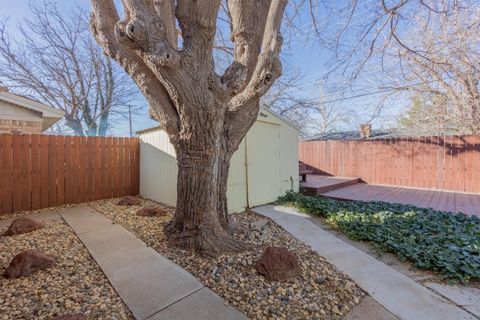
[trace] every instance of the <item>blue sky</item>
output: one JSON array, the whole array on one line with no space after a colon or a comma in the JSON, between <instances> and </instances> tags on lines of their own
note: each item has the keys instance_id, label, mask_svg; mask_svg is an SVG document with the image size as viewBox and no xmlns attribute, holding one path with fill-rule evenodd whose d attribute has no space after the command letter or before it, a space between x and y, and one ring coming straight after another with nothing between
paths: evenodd
<instances>
[{"instance_id":1,"label":"blue sky","mask_svg":"<svg viewBox=\"0 0 480 320\"><path fill-rule=\"evenodd\" d=\"M299 17L301 28L290 41L286 41L291 46L284 46L282 53L284 64L284 69L297 71L302 75L304 86L299 94L315 99L319 99L319 95L320 89L317 82L327 70L329 52L323 49L313 37L308 38L308 31L312 31L312 26L306 12ZM21 22L23 18L28 18L29 12L28 4L32 0L18 0L14 1L6 0L0 0L0 16L9 18L10 28ZM374 96L363 97L365 98L350 99L340 102L337 108L353 109L360 110L355 112L354 121L349 125L340 129L353 129L369 115L366 111ZM135 131L144 128L154 125L156 123L148 118L147 107L146 102L142 101L138 104L145 104L144 111L135 120L133 126ZM56 0L60 7L67 10L73 6L80 6L89 9L89 1L85 0ZM128 122L123 122L114 124L115 129L112 130L112 134L121 135L128 135ZM393 118L388 114L381 119L374 123L374 127L379 127L387 123ZM347 95L354 95L360 93L373 91L377 88L370 88L366 87L356 92L352 92ZM327 98L336 98L335 93L329 93L332 95ZM318 17L323 17L324 12L318 12Z\"/></svg>"}]
</instances>

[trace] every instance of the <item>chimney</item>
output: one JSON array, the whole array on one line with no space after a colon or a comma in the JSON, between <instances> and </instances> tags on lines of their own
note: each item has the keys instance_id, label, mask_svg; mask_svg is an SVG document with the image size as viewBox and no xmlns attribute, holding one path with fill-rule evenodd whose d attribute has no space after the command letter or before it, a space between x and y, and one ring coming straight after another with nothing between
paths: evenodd
<instances>
[{"instance_id":1,"label":"chimney","mask_svg":"<svg viewBox=\"0 0 480 320\"><path fill-rule=\"evenodd\" d=\"M361 139L366 139L370 137L371 135L371 125L370 123L360 124L360 135Z\"/></svg>"},{"instance_id":2,"label":"chimney","mask_svg":"<svg viewBox=\"0 0 480 320\"><path fill-rule=\"evenodd\" d=\"M0 92L9 92L9 91L8 87L0 85Z\"/></svg>"}]
</instances>

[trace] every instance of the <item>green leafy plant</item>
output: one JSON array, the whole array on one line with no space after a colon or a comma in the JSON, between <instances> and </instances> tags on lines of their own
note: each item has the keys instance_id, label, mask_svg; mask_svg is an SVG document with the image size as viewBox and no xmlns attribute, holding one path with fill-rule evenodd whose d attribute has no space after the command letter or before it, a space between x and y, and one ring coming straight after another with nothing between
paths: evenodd
<instances>
[{"instance_id":1,"label":"green leafy plant","mask_svg":"<svg viewBox=\"0 0 480 320\"><path fill-rule=\"evenodd\" d=\"M293 206L304 212L323 217L327 222L342 231L351 239L362 241L370 241L380 250L397 254L401 260L409 260L416 268L431 270L438 273L444 278L464 281L473 280L480 281L480 219L475 216L470 216L460 213L445 212L406 205L380 202L342 201L315 196L304 195L290 191L278 199L278 203Z\"/></svg>"}]
</instances>

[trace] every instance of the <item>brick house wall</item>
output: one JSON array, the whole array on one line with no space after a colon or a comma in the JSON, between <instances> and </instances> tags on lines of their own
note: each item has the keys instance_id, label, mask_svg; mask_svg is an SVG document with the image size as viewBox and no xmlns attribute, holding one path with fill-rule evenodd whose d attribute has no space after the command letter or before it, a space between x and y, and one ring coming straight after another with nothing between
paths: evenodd
<instances>
[{"instance_id":1,"label":"brick house wall","mask_svg":"<svg viewBox=\"0 0 480 320\"><path fill-rule=\"evenodd\" d=\"M0 134L5 133L10 133L39 134L46 130L58 121L64 116L64 112L27 97L21 95L10 93L7 88L0 86Z\"/></svg>"},{"instance_id":2,"label":"brick house wall","mask_svg":"<svg viewBox=\"0 0 480 320\"><path fill-rule=\"evenodd\" d=\"M3 133L42 133L42 122L33 121L15 120L10 120L0 119L0 134Z\"/></svg>"}]
</instances>

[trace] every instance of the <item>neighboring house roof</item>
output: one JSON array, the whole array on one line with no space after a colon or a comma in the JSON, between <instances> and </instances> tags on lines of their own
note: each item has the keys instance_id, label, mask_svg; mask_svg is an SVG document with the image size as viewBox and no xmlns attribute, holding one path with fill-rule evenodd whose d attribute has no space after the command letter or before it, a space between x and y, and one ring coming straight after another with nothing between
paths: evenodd
<instances>
[{"instance_id":1,"label":"neighboring house roof","mask_svg":"<svg viewBox=\"0 0 480 320\"><path fill-rule=\"evenodd\" d=\"M360 131L345 131L343 132L330 132L317 134L307 138L303 139L303 141L311 141L334 140L362 140L360 135ZM391 137L398 136L394 130L386 130L379 129L375 130L372 130L369 139L374 139Z\"/></svg>"},{"instance_id":2,"label":"neighboring house roof","mask_svg":"<svg viewBox=\"0 0 480 320\"><path fill-rule=\"evenodd\" d=\"M62 111L29 98L25 97L15 94L9 92L4 90L0 90L0 100L8 103L14 105L30 110L34 111L40 114L41 118L43 118L42 126L42 130L46 130L59 120L64 116L64 112Z\"/></svg>"},{"instance_id":3,"label":"neighboring house roof","mask_svg":"<svg viewBox=\"0 0 480 320\"><path fill-rule=\"evenodd\" d=\"M281 121L290 126L296 130L299 131L299 127L297 126L292 122L276 112L266 106L261 106L259 112L259 117L263 116L262 115L261 112L267 112L277 118ZM136 134L143 134L154 131L160 130L162 129L160 125L156 125L158 126L151 127L137 131Z\"/></svg>"}]
</instances>

